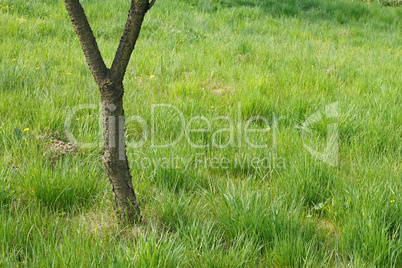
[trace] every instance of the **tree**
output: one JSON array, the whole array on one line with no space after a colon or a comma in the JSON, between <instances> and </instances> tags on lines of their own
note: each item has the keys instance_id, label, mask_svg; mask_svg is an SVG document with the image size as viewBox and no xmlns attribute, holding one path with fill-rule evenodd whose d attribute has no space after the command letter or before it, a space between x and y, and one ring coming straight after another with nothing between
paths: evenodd
<instances>
[{"instance_id":1,"label":"tree","mask_svg":"<svg viewBox=\"0 0 402 268\"><path fill-rule=\"evenodd\" d=\"M123 97L124 93L123 80L131 55L139 35L145 14L154 4L155 0L150 3L146 0L132 0L124 30L113 61L111 67L107 68L101 55L95 38L82 6L78 0L64 0L65 5L83 50L88 65L96 83L99 88L101 97L103 118L104 149L102 157L102 164L105 169L111 184L114 196L116 209L120 219L127 222L139 222L141 219L140 211L132 184L132 177L130 173L126 151L125 138L125 120L123 106Z\"/></svg>"}]
</instances>

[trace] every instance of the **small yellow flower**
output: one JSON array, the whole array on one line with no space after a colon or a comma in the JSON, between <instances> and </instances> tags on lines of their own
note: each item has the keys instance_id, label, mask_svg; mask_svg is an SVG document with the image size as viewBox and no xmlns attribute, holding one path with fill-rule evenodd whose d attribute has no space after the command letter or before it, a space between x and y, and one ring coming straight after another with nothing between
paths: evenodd
<instances>
[{"instance_id":1,"label":"small yellow flower","mask_svg":"<svg viewBox=\"0 0 402 268\"><path fill-rule=\"evenodd\" d=\"M312 65L312 68L314 68L314 65Z\"/></svg>"},{"instance_id":2,"label":"small yellow flower","mask_svg":"<svg viewBox=\"0 0 402 268\"><path fill-rule=\"evenodd\" d=\"M76 118L77 121L81 120L79 119L81 118Z\"/></svg>"},{"instance_id":3,"label":"small yellow flower","mask_svg":"<svg viewBox=\"0 0 402 268\"><path fill-rule=\"evenodd\" d=\"M51 43L51 41L48 41L48 43Z\"/></svg>"},{"instance_id":4,"label":"small yellow flower","mask_svg":"<svg viewBox=\"0 0 402 268\"><path fill-rule=\"evenodd\" d=\"M39 67L36 67L38 68L34 68L37 70L39 70Z\"/></svg>"},{"instance_id":5,"label":"small yellow flower","mask_svg":"<svg viewBox=\"0 0 402 268\"><path fill-rule=\"evenodd\" d=\"M155 75L151 75L150 77L151 79L155 77Z\"/></svg>"},{"instance_id":6,"label":"small yellow flower","mask_svg":"<svg viewBox=\"0 0 402 268\"><path fill-rule=\"evenodd\" d=\"M63 74L70 75L72 74L69 72Z\"/></svg>"},{"instance_id":7,"label":"small yellow flower","mask_svg":"<svg viewBox=\"0 0 402 268\"><path fill-rule=\"evenodd\" d=\"M311 218L313 216L311 215L307 215L307 218Z\"/></svg>"},{"instance_id":8,"label":"small yellow flower","mask_svg":"<svg viewBox=\"0 0 402 268\"><path fill-rule=\"evenodd\" d=\"M180 168L176 165L175 168L176 169Z\"/></svg>"},{"instance_id":9,"label":"small yellow flower","mask_svg":"<svg viewBox=\"0 0 402 268\"><path fill-rule=\"evenodd\" d=\"M394 200L390 200L390 203L394 203L396 201Z\"/></svg>"},{"instance_id":10,"label":"small yellow flower","mask_svg":"<svg viewBox=\"0 0 402 268\"><path fill-rule=\"evenodd\" d=\"M26 68L26 66L23 66L23 68Z\"/></svg>"},{"instance_id":11,"label":"small yellow flower","mask_svg":"<svg viewBox=\"0 0 402 268\"><path fill-rule=\"evenodd\" d=\"M270 127L266 128L267 131L271 130L270 129Z\"/></svg>"},{"instance_id":12,"label":"small yellow flower","mask_svg":"<svg viewBox=\"0 0 402 268\"><path fill-rule=\"evenodd\" d=\"M214 106L211 106L211 109L214 109Z\"/></svg>"},{"instance_id":13,"label":"small yellow flower","mask_svg":"<svg viewBox=\"0 0 402 268\"><path fill-rule=\"evenodd\" d=\"M24 131L29 131L29 128L24 128Z\"/></svg>"},{"instance_id":14,"label":"small yellow flower","mask_svg":"<svg viewBox=\"0 0 402 268\"><path fill-rule=\"evenodd\" d=\"M15 61L17 59L13 58L12 61Z\"/></svg>"}]
</instances>

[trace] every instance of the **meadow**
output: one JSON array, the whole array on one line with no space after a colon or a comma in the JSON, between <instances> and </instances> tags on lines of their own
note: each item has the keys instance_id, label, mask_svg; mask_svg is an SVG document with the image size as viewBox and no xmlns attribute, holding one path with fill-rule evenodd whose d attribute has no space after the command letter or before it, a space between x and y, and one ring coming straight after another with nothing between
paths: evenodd
<instances>
[{"instance_id":1,"label":"meadow","mask_svg":"<svg viewBox=\"0 0 402 268\"><path fill-rule=\"evenodd\" d=\"M143 217L142 224L122 227L117 221L110 185L101 164L102 136L99 92L87 66L82 50L61 0L0 0L0 267L371 267L402 267L402 126L402 7L398 1L318 0L295 1L253 0L158 0L147 15L124 80L127 147L134 187ZM83 0L83 4L106 63L110 66L123 29L129 5L127 1Z\"/></svg>"}]
</instances>

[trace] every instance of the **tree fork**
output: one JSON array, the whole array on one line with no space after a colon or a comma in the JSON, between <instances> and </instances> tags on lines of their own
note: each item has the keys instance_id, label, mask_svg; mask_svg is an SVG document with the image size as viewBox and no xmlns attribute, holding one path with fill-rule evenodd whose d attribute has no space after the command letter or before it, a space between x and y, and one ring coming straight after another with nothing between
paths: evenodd
<instances>
[{"instance_id":1,"label":"tree fork","mask_svg":"<svg viewBox=\"0 0 402 268\"><path fill-rule=\"evenodd\" d=\"M107 68L100 53L96 40L82 6L78 0L64 0L66 7L76 33L78 37L89 67L96 83L100 90L102 105L103 117L104 151L102 157L102 163L111 184L114 195L116 208L119 218L126 222L141 222L141 217L140 210L138 205L132 183L132 178L129 168L125 142L125 121L123 105L123 97L124 93L123 80L131 55L137 41L146 12L153 6L156 0L152 0L150 4L147 0L132 0L125 27L110 70Z\"/></svg>"}]
</instances>

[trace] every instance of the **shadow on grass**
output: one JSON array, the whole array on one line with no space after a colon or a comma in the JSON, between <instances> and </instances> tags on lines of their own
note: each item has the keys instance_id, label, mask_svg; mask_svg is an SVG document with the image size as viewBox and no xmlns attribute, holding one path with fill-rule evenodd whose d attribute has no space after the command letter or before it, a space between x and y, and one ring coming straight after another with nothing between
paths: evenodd
<instances>
[{"instance_id":1,"label":"shadow on grass","mask_svg":"<svg viewBox=\"0 0 402 268\"><path fill-rule=\"evenodd\" d=\"M357 22L366 22L374 20L378 22L389 23L395 23L399 24L398 19L398 15L392 16L383 16L378 8L373 8L374 4L370 5L357 1L334 1L312 0L305 0L301 1L295 0L284 0L280 1L272 0L239 0L235 1L231 0L203 0L199 1L193 0L186 0L189 4L203 12L214 12L222 9L239 8L254 8L264 12L273 17L296 17L302 19L307 19L312 22L318 22L324 20L341 24ZM383 9L389 8L384 6Z\"/></svg>"}]
</instances>

